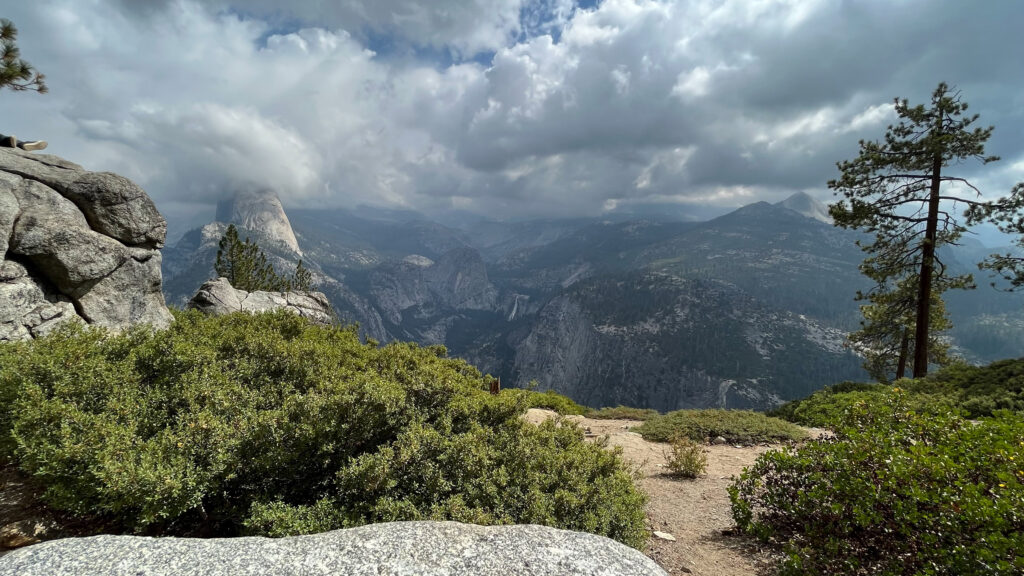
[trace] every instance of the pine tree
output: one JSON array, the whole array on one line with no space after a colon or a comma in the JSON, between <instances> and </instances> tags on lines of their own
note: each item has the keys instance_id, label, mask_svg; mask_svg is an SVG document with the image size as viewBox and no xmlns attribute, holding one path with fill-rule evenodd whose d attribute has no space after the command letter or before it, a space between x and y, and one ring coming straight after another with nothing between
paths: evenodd
<instances>
[{"instance_id":1,"label":"pine tree","mask_svg":"<svg viewBox=\"0 0 1024 576\"><path fill-rule=\"evenodd\" d=\"M215 266L216 273L229 281L234 288L247 291L267 291L286 292L294 290L309 291L312 287L312 273L303 264L302 260L298 261L294 274L290 277L279 276L257 244L247 237L244 242L240 241L236 227L230 224L219 242Z\"/></svg>"},{"instance_id":2,"label":"pine tree","mask_svg":"<svg viewBox=\"0 0 1024 576\"><path fill-rule=\"evenodd\" d=\"M1024 182L1017 184L1006 198L981 206L973 207L969 214L974 221L985 220L997 226L1002 233L1020 235L1016 242L1018 253L992 254L977 266L983 270L988 270L1001 277L1009 284L1007 291L1014 291L1024 287L1024 258L1019 250L1024 249ZM997 286L993 281L992 286Z\"/></svg>"},{"instance_id":3,"label":"pine tree","mask_svg":"<svg viewBox=\"0 0 1024 576\"><path fill-rule=\"evenodd\" d=\"M286 279L279 277L258 245L247 237L244 242L239 240L237 229L232 223L226 230L219 243L215 266L218 275L227 279L235 289L247 291L287 291L291 285Z\"/></svg>"},{"instance_id":4,"label":"pine tree","mask_svg":"<svg viewBox=\"0 0 1024 576\"><path fill-rule=\"evenodd\" d=\"M295 271L290 281L290 290L309 291L312 287L312 275L310 271L303 266L303 261L300 259L297 264Z\"/></svg>"},{"instance_id":5,"label":"pine tree","mask_svg":"<svg viewBox=\"0 0 1024 576\"><path fill-rule=\"evenodd\" d=\"M900 248L909 242L910 238L902 238L888 244L886 249L877 250L860 265L861 272L877 283L868 293L858 292L855 300L869 302L861 306L862 316L861 329L848 336L849 344L865 358L864 367L877 381L888 382L891 375L897 379L906 375L908 365L913 365L910 353L915 343L918 288L915 265L904 261ZM941 296L947 290L955 288L972 288L969 277L950 277L938 272L933 279L931 296L929 342L929 363L944 366L954 361L949 354L949 342L940 335L952 327ZM944 232L941 236L944 242L954 242Z\"/></svg>"},{"instance_id":6,"label":"pine tree","mask_svg":"<svg viewBox=\"0 0 1024 576\"><path fill-rule=\"evenodd\" d=\"M908 277L890 286L878 286L867 294L858 294L857 299L870 302L861 306L862 316L861 329L848 335L849 345L864 357L864 369L877 381L886 382L906 376L911 351L914 347L917 286L915 277ZM940 334L952 327L943 301L938 291L933 291L930 309L929 362L944 367L955 360L950 354L950 343Z\"/></svg>"},{"instance_id":7,"label":"pine tree","mask_svg":"<svg viewBox=\"0 0 1024 576\"><path fill-rule=\"evenodd\" d=\"M874 241L861 247L871 258L883 253L886 264L879 272L884 285L892 285L910 277L916 286L913 346L913 377L925 377L928 369L934 280L948 281L948 287L965 288L974 285L970 275L947 278L945 266L935 251L940 245L955 243L967 228L942 202L950 204L954 210L961 204L966 205L967 224L971 222L971 209L987 203L943 193L943 185L956 182L980 194L966 179L942 173L947 165L971 158L987 163L999 159L984 154L984 145L992 133L993 127L968 129L978 116L965 116L968 105L944 83L940 83L933 93L930 105L909 106L907 100L895 99L895 110L901 121L887 128L884 141L860 141L860 154L855 160L836 163L842 176L828 185L845 198L830 206L830 213L838 227L862 229L874 235Z\"/></svg>"},{"instance_id":8,"label":"pine tree","mask_svg":"<svg viewBox=\"0 0 1024 576\"><path fill-rule=\"evenodd\" d=\"M0 18L0 89L7 88L16 91L34 90L42 94L48 91L45 81L45 76L35 70L33 66L20 58L20 51L16 44L17 30L13 23L5 18Z\"/></svg>"}]
</instances>

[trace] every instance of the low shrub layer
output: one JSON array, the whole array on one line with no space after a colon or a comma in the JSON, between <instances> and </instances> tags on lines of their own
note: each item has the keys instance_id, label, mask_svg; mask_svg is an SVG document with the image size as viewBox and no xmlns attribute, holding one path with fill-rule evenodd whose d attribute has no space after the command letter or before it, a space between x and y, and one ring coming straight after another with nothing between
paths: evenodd
<instances>
[{"instance_id":1,"label":"low shrub layer","mask_svg":"<svg viewBox=\"0 0 1024 576\"><path fill-rule=\"evenodd\" d=\"M590 411L585 415L589 418L600 419L614 419L637 420L645 421L660 415L659 411L652 409L637 408L622 406L615 407L606 407L599 409Z\"/></svg>"},{"instance_id":2,"label":"low shrub layer","mask_svg":"<svg viewBox=\"0 0 1024 576\"><path fill-rule=\"evenodd\" d=\"M354 330L313 326L291 313L206 318L196 313L181 313L168 331L138 329L115 335L70 326L38 341L0 345L0 433L2 454L45 486L44 500L53 507L122 524L125 529L154 534L198 534L228 536L244 533L283 536L392 520L446 519L487 523L537 523L610 536L636 548L646 539L643 507L645 500L619 453L585 443L577 427L530 426L519 419L526 406L518 395L490 395L477 369L444 356L443 348L396 344L379 347L360 343Z\"/></svg>"},{"instance_id":3,"label":"low shrub layer","mask_svg":"<svg viewBox=\"0 0 1024 576\"><path fill-rule=\"evenodd\" d=\"M927 380L948 391L954 402L968 417L973 418L990 415L999 410L1024 411L1024 359L1010 359L995 362L987 366L977 367L964 365L952 366L930 376Z\"/></svg>"},{"instance_id":4,"label":"low shrub layer","mask_svg":"<svg viewBox=\"0 0 1024 576\"><path fill-rule=\"evenodd\" d=\"M839 425L836 439L809 442L799 447L765 453L730 487L733 515L741 529L784 547L787 557L782 574L983 575L1024 573L1024 419L1007 411L974 424L945 409L920 415L909 407L906 392L889 391L881 402L854 404Z\"/></svg>"},{"instance_id":5,"label":"low shrub layer","mask_svg":"<svg viewBox=\"0 0 1024 576\"><path fill-rule=\"evenodd\" d=\"M533 390L509 388L500 393L513 396L525 403L528 408L539 408L552 410L562 415L583 415L588 412L588 408L578 404L570 398L551 390L541 392Z\"/></svg>"},{"instance_id":6,"label":"low shrub layer","mask_svg":"<svg viewBox=\"0 0 1024 576\"><path fill-rule=\"evenodd\" d=\"M672 412L649 419L633 430L639 433L647 440L657 442L667 442L679 436L685 436L695 441L700 442L720 436L734 444L751 444L797 440L805 438L807 433L801 428L791 423L756 412L740 410L681 410Z\"/></svg>"},{"instance_id":7,"label":"low shrub layer","mask_svg":"<svg viewBox=\"0 0 1024 576\"><path fill-rule=\"evenodd\" d=\"M941 407L959 411L968 418L991 416L998 410L1024 411L1024 359L1010 359L996 362L982 367L963 365L950 366L919 380L901 379L893 384L906 392L905 400L909 408L919 412ZM805 399L791 401L770 412L770 415L803 425L830 427L837 425L851 406L863 402L877 402L883 399L892 386L877 384L845 382L819 390Z\"/></svg>"}]
</instances>

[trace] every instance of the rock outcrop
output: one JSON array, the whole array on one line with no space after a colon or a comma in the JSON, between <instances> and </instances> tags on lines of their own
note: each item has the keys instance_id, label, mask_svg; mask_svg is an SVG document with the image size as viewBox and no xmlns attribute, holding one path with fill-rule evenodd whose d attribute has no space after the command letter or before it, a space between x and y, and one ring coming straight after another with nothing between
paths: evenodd
<instances>
[{"instance_id":1,"label":"rock outcrop","mask_svg":"<svg viewBox=\"0 0 1024 576\"><path fill-rule=\"evenodd\" d=\"M91 172L58 157L0 148L0 333L0 341L38 337L62 322L77 320L117 330L142 322L164 328L172 320L161 291L161 249L166 236L166 222L144 191L129 180L115 174Z\"/></svg>"},{"instance_id":2,"label":"rock outcrop","mask_svg":"<svg viewBox=\"0 0 1024 576\"><path fill-rule=\"evenodd\" d=\"M231 223L248 230L259 231L263 237L279 244L296 254L302 254L290 222L277 195L272 190L262 190L258 191L240 191L230 198L217 203L216 220L220 222Z\"/></svg>"},{"instance_id":3,"label":"rock outcrop","mask_svg":"<svg viewBox=\"0 0 1024 576\"><path fill-rule=\"evenodd\" d=\"M557 574L567 576L658 576L666 573L638 551L604 537L534 525L485 527L451 522L402 522L371 525L313 535L275 539L261 538L203 539L151 538L127 536L102 536L52 541L18 550L0 559L0 575L46 576L145 574L153 576L201 575L206 576L257 574L323 576L339 574L360 575L382 574L440 576L524 576Z\"/></svg>"},{"instance_id":4,"label":"rock outcrop","mask_svg":"<svg viewBox=\"0 0 1024 576\"><path fill-rule=\"evenodd\" d=\"M196 309L206 314L217 316L241 311L248 312L258 312L287 309L315 323L326 325L332 323L333 319L330 305L325 295L319 292L274 292L260 291L248 292L234 288L225 277L205 282L188 304L188 309Z\"/></svg>"},{"instance_id":5,"label":"rock outcrop","mask_svg":"<svg viewBox=\"0 0 1024 576\"><path fill-rule=\"evenodd\" d=\"M775 204L784 207L794 211L802 215L831 225L834 222L829 214L827 206L804 192L798 192L783 200Z\"/></svg>"}]
</instances>

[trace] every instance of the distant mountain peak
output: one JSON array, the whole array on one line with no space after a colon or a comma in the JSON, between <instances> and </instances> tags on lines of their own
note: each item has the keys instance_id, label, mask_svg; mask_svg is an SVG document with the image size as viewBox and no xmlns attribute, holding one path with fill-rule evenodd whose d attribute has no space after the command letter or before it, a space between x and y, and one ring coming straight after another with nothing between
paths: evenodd
<instances>
[{"instance_id":1,"label":"distant mountain peak","mask_svg":"<svg viewBox=\"0 0 1024 576\"><path fill-rule=\"evenodd\" d=\"M828 224L834 223L828 212L827 206L805 192L798 192L777 203L776 205L786 208L807 217L815 219Z\"/></svg>"},{"instance_id":2,"label":"distant mountain peak","mask_svg":"<svg viewBox=\"0 0 1024 576\"><path fill-rule=\"evenodd\" d=\"M217 203L216 221L235 224L250 231L259 232L270 239L280 243L298 255L302 254L290 222L276 193L268 189L235 192L234 196Z\"/></svg>"}]
</instances>

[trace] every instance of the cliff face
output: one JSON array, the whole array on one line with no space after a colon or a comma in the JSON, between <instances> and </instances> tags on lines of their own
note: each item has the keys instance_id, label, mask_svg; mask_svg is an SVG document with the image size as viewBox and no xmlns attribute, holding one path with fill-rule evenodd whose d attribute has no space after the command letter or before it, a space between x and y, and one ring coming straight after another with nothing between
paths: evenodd
<instances>
[{"instance_id":1,"label":"cliff face","mask_svg":"<svg viewBox=\"0 0 1024 576\"><path fill-rule=\"evenodd\" d=\"M300 212L299 221L306 226L300 234L306 249L301 253L295 235L279 200L270 192L239 194L218 206L218 221L188 232L167 254L167 295L170 300L183 306L202 284L215 276L214 267L217 245L229 222L238 226L240 237L249 237L258 244L279 274L290 274L300 256L313 275L316 288L324 293L342 322L358 322L364 335L383 342L398 339L428 344L446 343L448 332L464 312L497 311L498 291L488 279L485 263L478 252L461 241L458 234L439 225L423 222L380 222L342 216L324 221L324 216Z\"/></svg>"},{"instance_id":2,"label":"cliff face","mask_svg":"<svg viewBox=\"0 0 1024 576\"><path fill-rule=\"evenodd\" d=\"M478 252L470 248L462 247L445 252L436 262L423 256L411 255L398 262L381 265L369 273L369 298L391 326L391 331L397 338L412 339L427 344L445 344L447 334L455 319L464 311L496 311L498 307L498 291L489 281L484 263Z\"/></svg>"},{"instance_id":3,"label":"cliff face","mask_svg":"<svg viewBox=\"0 0 1024 576\"><path fill-rule=\"evenodd\" d=\"M776 204L793 211L806 217L812 218L827 224L832 224L832 219L828 212L827 206L804 192L799 192Z\"/></svg>"},{"instance_id":4,"label":"cliff face","mask_svg":"<svg viewBox=\"0 0 1024 576\"><path fill-rule=\"evenodd\" d=\"M516 348L517 385L524 385L535 379L542 389L554 389L590 406L631 405L667 410L699 407L768 408L787 398L805 394L824 377L854 378L860 375L859 360L842 348L843 334L792 313L770 309L731 286L713 281L687 280L659 274L615 277L586 281L550 301L540 312L527 335Z\"/></svg>"},{"instance_id":5,"label":"cliff face","mask_svg":"<svg viewBox=\"0 0 1024 576\"><path fill-rule=\"evenodd\" d=\"M23 339L42 335L61 323L74 320L118 330L140 322L162 327L172 321L161 291L161 251L166 236L166 223L144 191L129 180L115 174L91 172L55 156L29 153L16 149L0 148L0 331L0 341Z\"/></svg>"},{"instance_id":6,"label":"cliff face","mask_svg":"<svg viewBox=\"0 0 1024 576\"><path fill-rule=\"evenodd\" d=\"M269 190L240 191L230 198L218 203L215 221L234 224L247 230L259 232L264 239L277 243L298 255L302 254L290 222L279 199L275 193Z\"/></svg>"}]
</instances>

